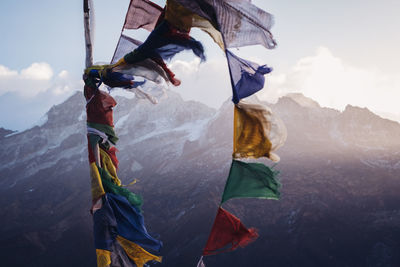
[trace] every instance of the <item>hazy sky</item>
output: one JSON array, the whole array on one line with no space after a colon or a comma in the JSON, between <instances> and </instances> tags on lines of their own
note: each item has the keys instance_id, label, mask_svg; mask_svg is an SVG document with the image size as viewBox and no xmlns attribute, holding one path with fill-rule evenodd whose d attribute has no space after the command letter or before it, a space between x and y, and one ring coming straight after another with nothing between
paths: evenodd
<instances>
[{"instance_id":1,"label":"hazy sky","mask_svg":"<svg viewBox=\"0 0 400 267\"><path fill-rule=\"evenodd\" d=\"M348 104L366 107L381 114L390 113L400 117L400 110L397 103L400 98L400 36L397 31L400 26L400 0L373 1L369 0L333 1L314 0L296 1L281 0L277 1L253 0L252 2L275 16L275 26L271 29L279 45L273 51L260 47L250 47L232 50L238 55L273 67L274 71L267 78L266 86L258 95L263 99L273 101L287 92L300 92L318 101L321 105L342 109ZM0 5L0 31L2 38L0 45L0 127L21 130L32 125L53 105L61 102L75 91L83 89L80 78L84 63L82 0L57 1L43 0L30 1L24 0L1 0ZM170 64L182 81L182 86L173 90L180 91L184 98L198 100L217 107L231 95L224 55L206 34L194 30L193 35L205 44L208 62L200 64L191 54L185 53ZM129 0L94 0L96 17L94 61L108 62L114 51L121 29Z\"/></svg>"}]
</instances>

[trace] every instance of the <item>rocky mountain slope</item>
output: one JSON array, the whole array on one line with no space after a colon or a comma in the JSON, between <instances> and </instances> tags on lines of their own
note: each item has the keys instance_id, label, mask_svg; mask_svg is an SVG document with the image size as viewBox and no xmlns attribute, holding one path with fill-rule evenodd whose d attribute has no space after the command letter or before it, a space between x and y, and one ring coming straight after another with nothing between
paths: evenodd
<instances>
[{"instance_id":1,"label":"rocky mountain slope","mask_svg":"<svg viewBox=\"0 0 400 267\"><path fill-rule=\"evenodd\" d=\"M342 112L320 107L316 102L299 95L290 95L269 106L284 120L288 131L288 141L278 152L282 160L275 168L281 171L282 197L280 201L249 199L230 200L224 207L243 220L246 226L259 228L260 238L244 249L205 258L207 266L385 266L400 266L400 138L400 124L380 118L366 109L349 106ZM144 100L118 98L115 110L115 125L120 138L118 145L120 165L119 176L126 184L135 178L140 181L130 188L144 197L145 220L150 232L157 233L165 245L163 251L164 259L163 266L195 266L210 230L228 173L231 159L233 105L228 101L217 111L197 102L184 102L177 93L170 92L156 106ZM89 212L90 202L89 173L87 161L84 102L82 94L78 93L62 104L54 107L47 112L47 122L22 133L1 136L2 146L0 153L0 216L2 226L0 230L0 251L2 262L9 266L95 266L91 216Z\"/></svg>"}]
</instances>

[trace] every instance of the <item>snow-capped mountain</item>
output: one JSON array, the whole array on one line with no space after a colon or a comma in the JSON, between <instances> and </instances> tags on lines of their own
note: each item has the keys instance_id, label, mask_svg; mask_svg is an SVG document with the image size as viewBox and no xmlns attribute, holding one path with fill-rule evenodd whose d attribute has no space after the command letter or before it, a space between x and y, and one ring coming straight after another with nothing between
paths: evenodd
<instances>
[{"instance_id":1,"label":"snow-capped mountain","mask_svg":"<svg viewBox=\"0 0 400 267\"><path fill-rule=\"evenodd\" d=\"M321 107L316 102L301 95L296 94L284 97L271 107L284 121L288 130L288 141L278 152L282 161L275 167L281 171L282 199L278 201L250 199L237 199L229 201L224 207L243 220L247 226L259 228L260 238L245 249L205 258L206 266L400 266L400 195L400 124L379 117L368 110L349 106L343 112ZM143 196L146 223L150 231L159 234L165 245L163 251L164 259L163 266L195 266L211 228L229 170L232 148L233 103L227 101L218 111L194 101L184 101L177 93L169 92L156 106L145 100L118 97L114 115L115 126L120 139L118 144L120 165L119 176L125 185L135 178L140 181L130 188ZM77 93L61 104L51 108L47 114L47 120L40 125L21 133L1 132L2 149L0 153L0 213L2 225L0 232L2 263L9 266L95 266L90 209L90 186L86 144L84 100L82 94Z\"/></svg>"}]
</instances>

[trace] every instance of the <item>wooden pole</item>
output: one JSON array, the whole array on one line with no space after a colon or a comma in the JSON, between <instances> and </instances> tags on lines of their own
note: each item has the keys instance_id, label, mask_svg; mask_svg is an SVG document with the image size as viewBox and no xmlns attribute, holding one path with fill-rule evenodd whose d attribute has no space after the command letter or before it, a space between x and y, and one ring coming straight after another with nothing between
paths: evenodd
<instances>
[{"instance_id":1,"label":"wooden pole","mask_svg":"<svg viewBox=\"0 0 400 267\"><path fill-rule=\"evenodd\" d=\"M91 36L90 31L90 9L89 0L83 0L84 21L85 40L86 58L85 63L85 67L87 68L93 65L93 53ZM97 143L94 149L94 153L95 159L97 166L101 166L100 159L99 146Z\"/></svg>"},{"instance_id":2,"label":"wooden pole","mask_svg":"<svg viewBox=\"0 0 400 267\"><path fill-rule=\"evenodd\" d=\"M87 68L93 65L93 60L92 43L90 31L90 11L89 0L83 0L84 21L85 41L86 54L85 67Z\"/></svg>"}]
</instances>

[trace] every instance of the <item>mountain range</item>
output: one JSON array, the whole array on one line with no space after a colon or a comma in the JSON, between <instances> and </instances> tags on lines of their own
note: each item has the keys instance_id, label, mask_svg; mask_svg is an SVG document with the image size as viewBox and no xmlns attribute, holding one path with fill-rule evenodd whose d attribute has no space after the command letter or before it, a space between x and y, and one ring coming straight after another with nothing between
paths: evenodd
<instances>
[{"instance_id":1,"label":"mountain range","mask_svg":"<svg viewBox=\"0 0 400 267\"><path fill-rule=\"evenodd\" d=\"M279 179L282 184L280 200L234 199L224 204L224 208L240 218L246 226L258 228L260 237L244 249L205 258L206 266L254 267L325 266L356 267L400 266L400 124L377 116L367 109L348 105L343 112L322 107L316 102L299 94L291 94L281 98L274 104L265 103L285 122L288 134L287 142L277 153L282 159L274 168L280 171ZM164 242L162 266L195 266L202 252L214 219L232 159L233 105L229 100L217 110L195 101L184 101L179 94L168 91L156 106L143 99L118 97L114 115L115 127L120 139L117 145L120 164L119 177L125 185L135 179L139 182L129 188L144 197L144 217L149 231ZM85 102L82 93L76 93L63 103L51 108L42 124L20 133L0 129L1 148L0 153L0 202L1 206L0 253L3 266L97 266L92 231L90 184L87 158ZM260 160L270 166L274 165L266 160Z\"/></svg>"}]
</instances>

